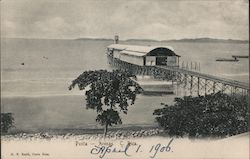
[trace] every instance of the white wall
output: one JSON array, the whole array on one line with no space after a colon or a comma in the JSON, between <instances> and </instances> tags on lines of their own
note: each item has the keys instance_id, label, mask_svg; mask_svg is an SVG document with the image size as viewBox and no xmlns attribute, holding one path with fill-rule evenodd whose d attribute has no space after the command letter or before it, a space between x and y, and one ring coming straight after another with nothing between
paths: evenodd
<instances>
[{"instance_id":1,"label":"white wall","mask_svg":"<svg viewBox=\"0 0 250 159\"><path fill-rule=\"evenodd\" d=\"M143 64L143 57L138 56L134 56L123 54L120 55L120 60L130 63L138 65L143 66L144 62Z\"/></svg>"},{"instance_id":2,"label":"white wall","mask_svg":"<svg viewBox=\"0 0 250 159\"><path fill-rule=\"evenodd\" d=\"M175 56L168 56L167 59L167 65L170 66L176 66L177 64L177 57Z\"/></svg>"}]
</instances>

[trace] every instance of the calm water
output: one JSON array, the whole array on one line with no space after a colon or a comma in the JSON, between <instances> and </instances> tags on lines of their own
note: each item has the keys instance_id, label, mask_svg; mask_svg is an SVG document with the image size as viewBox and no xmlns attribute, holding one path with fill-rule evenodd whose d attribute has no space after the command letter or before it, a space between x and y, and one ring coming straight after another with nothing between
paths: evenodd
<instances>
[{"instance_id":1,"label":"calm water","mask_svg":"<svg viewBox=\"0 0 250 159\"><path fill-rule=\"evenodd\" d=\"M2 41L1 66L1 107L4 112L10 112L14 113L17 128L27 129L36 128L62 128L95 127L97 126L95 122L96 112L89 110L85 110L85 102L84 97L78 95L85 94L76 89L72 91L68 91L68 87L72 80L85 70L105 69L109 69L105 56L106 46L112 43L112 41L71 40L42 40L6 39ZM216 62L215 59L219 57L226 58L232 55L248 55L249 44L204 43L149 43L137 42L133 44L148 45L171 45L177 54L181 55L181 61L189 62L193 61L200 62L202 72L233 79L245 82L249 81L248 59L242 59L238 62ZM134 124L135 125L154 125L154 118L152 115L153 110L161 107L160 103L172 103L175 95L155 96L145 96L139 95L135 104L129 110L128 115L122 115L124 125Z\"/></svg>"}]
</instances>

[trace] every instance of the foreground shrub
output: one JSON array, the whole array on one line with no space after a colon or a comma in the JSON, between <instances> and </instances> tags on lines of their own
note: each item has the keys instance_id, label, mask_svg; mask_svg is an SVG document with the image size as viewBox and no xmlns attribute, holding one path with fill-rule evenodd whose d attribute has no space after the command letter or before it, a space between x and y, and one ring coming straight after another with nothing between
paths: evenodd
<instances>
[{"instance_id":1,"label":"foreground shrub","mask_svg":"<svg viewBox=\"0 0 250 159\"><path fill-rule=\"evenodd\" d=\"M164 108L155 110L153 114L157 115L156 120L161 128L162 126L166 133L171 136L182 136L197 137L216 136L220 136L233 135L249 131L249 124L248 126L249 119L248 98L244 97L232 97L228 95L218 92L219 93L209 95L196 97L186 96L182 98L175 98L175 104L171 106L165 105L164 104Z\"/></svg>"},{"instance_id":2,"label":"foreground shrub","mask_svg":"<svg viewBox=\"0 0 250 159\"><path fill-rule=\"evenodd\" d=\"M12 113L1 113L1 132L6 133L7 133L10 128L13 127L14 121L14 117L13 119Z\"/></svg>"}]
</instances>

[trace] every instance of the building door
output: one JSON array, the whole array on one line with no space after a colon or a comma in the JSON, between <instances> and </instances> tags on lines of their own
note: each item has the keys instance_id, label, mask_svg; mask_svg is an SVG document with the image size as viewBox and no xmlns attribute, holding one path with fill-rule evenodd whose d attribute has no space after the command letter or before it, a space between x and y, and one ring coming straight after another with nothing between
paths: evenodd
<instances>
[{"instance_id":1,"label":"building door","mask_svg":"<svg viewBox=\"0 0 250 159\"><path fill-rule=\"evenodd\" d=\"M156 65L167 65L167 57L165 56L159 56L161 57L156 57Z\"/></svg>"}]
</instances>

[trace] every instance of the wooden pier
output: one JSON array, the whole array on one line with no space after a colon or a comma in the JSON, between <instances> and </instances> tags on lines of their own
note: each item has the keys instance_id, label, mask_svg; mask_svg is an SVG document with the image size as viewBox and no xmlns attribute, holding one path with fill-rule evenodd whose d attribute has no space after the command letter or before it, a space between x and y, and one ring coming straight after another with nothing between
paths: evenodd
<instances>
[{"instance_id":1,"label":"wooden pier","mask_svg":"<svg viewBox=\"0 0 250 159\"><path fill-rule=\"evenodd\" d=\"M111 66L128 71L136 75L145 75L150 76L154 78L168 81L172 81L172 84L176 83L178 87L179 86L183 86L185 91L188 90L190 95L204 95L212 93L215 93L219 91L233 95L249 95L249 83L245 83L238 81L224 78L203 73L200 72L200 63L199 65L195 62L194 68L199 71L193 71L193 64L191 61L191 69L189 69L187 62L185 67L183 62L181 68L179 64L179 59L181 56L176 54L171 46L151 46L129 45L119 44L119 37L115 36L114 44L107 46L107 56L108 62ZM238 58L248 58L248 56L243 55L239 56L233 55L233 61L238 61L237 57Z\"/></svg>"},{"instance_id":2,"label":"wooden pier","mask_svg":"<svg viewBox=\"0 0 250 159\"><path fill-rule=\"evenodd\" d=\"M178 85L182 87L186 90L188 90L190 95L204 95L218 92L219 91L233 95L249 95L249 84L247 83L220 77L207 74L178 67L166 66L140 66L122 61L118 59L108 56L108 60L110 65L115 67L119 69L130 71L134 74L139 75L148 75L158 79L166 80L170 80Z\"/></svg>"},{"instance_id":3,"label":"wooden pier","mask_svg":"<svg viewBox=\"0 0 250 159\"><path fill-rule=\"evenodd\" d=\"M184 86L184 88L188 88L190 90L190 94L197 93L197 95L201 95L203 94L205 95L211 93L215 93L219 91L235 94L248 95L249 93L249 84L247 83L242 82L211 75L199 72L192 71L184 69L178 67L160 66L153 66L160 69L164 69L169 71L173 74L175 74L174 79L178 84Z\"/></svg>"}]
</instances>

